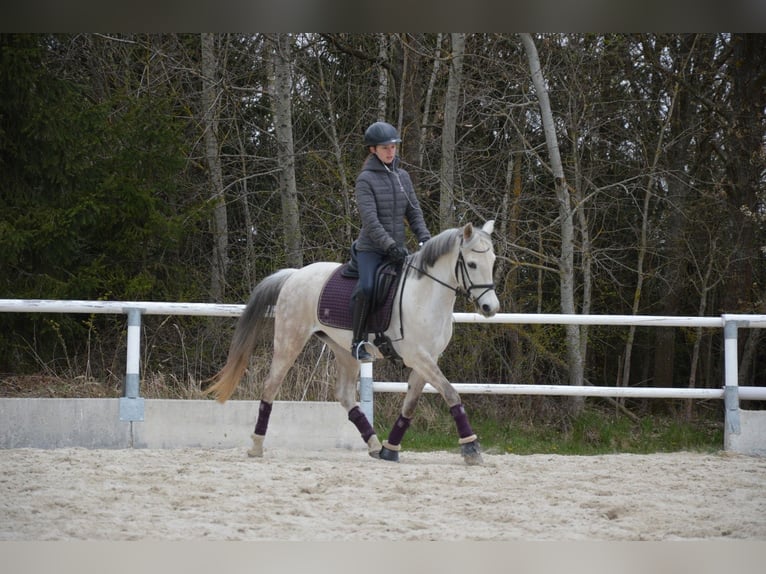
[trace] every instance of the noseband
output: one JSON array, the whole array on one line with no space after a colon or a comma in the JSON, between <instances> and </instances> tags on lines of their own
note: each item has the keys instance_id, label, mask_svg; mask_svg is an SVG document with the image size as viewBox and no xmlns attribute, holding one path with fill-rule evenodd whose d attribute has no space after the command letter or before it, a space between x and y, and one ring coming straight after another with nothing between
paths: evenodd
<instances>
[{"instance_id":1,"label":"noseband","mask_svg":"<svg viewBox=\"0 0 766 574\"><path fill-rule=\"evenodd\" d=\"M458 256L455 267L455 275L458 283L462 283L462 291L467 295L468 299L478 305L479 299L485 295L486 293L495 289L494 283L484 284L475 284L471 279L461 250ZM484 289L478 296L474 296L472 292L475 289ZM458 292L459 288L454 290Z\"/></svg>"}]
</instances>

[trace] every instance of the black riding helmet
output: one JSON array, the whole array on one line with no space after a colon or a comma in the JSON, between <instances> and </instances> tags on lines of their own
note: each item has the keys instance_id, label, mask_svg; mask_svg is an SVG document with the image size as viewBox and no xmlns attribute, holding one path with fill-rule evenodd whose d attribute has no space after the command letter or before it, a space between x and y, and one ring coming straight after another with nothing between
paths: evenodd
<instances>
[{"instance_id":1,"label":"black riding helmet","mask_svg":"<svg viewBox=\"0 0 766 574\"><path fill-rule=\"evenodd\" d=\"M392 125L385 122L380 121L372 124L367 128L364 137L364 146L374 146L393 143L399 143L402 141L397 131Z\"/></svg>"}]
</instances>

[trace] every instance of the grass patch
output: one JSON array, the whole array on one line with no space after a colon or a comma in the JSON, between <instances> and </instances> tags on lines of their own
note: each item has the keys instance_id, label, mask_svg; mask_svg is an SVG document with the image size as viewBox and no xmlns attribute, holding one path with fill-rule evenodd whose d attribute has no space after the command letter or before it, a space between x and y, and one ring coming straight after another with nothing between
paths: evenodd
<instances>
[{"instance_id":1,"label":"grass patch","mask_svg":"<svg viewBox=\"0 0 766 574\"><path fill-rule=\"evenodd\" d=\"M646 415L637 423L628 418L587 406L585 411L575 419L565 424L520 424L490 416L473 416L472 425L486 453L590 455L618 453L632 453L641 454L684 451L717 452L723 448L723 422L711 420L680 421L669 415ZM416 451L448 450L458 451L454 424L448 413L420 424L416 415L402 445L404 449ZM388 421L380 421L376 420L376 430L381 438L385 438L389 432Z\"/></svg>"}]
</instances>

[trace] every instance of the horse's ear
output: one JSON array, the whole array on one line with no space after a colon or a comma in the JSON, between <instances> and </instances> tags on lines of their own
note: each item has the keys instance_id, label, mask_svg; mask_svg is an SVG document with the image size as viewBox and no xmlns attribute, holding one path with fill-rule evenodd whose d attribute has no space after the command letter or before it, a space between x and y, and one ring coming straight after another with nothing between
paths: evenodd
<instances>
[{"instance_id":1,"label":"horse's ear","mask_svg":"<svg viewBox=\"0 0 766 574\"><path fill-rule=\"evenodd\" d=\"M473 227L472 223L468 222L463 228L463 235L464 241L466 241L470 240L473 235Z\"/></svg>"},{"instance_id":2,"label":"horse's ear","mask_svg":"<svg viewBox=\"0 0 766 574\"><path fill-rule=\"evenodd\" d=\"M482 230L487 233L491 235L494 229L494 220L489 220L483 225Z\"/></svg>"}]
</instances>

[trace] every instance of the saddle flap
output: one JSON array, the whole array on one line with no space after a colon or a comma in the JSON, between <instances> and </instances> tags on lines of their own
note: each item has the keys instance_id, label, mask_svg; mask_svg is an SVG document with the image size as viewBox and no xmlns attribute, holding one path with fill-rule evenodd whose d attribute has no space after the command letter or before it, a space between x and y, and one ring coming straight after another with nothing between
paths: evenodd
<instances>
[{"instance_id":1,"label":"saddle flap","mask_svg":"<svg viewBox=\"0 0 766 574\"><path fill-rule=\"evenodd\" d=\"M399 275L400 268L394 264L389 262L384 262L376 271L375 283L373 295L373 305L371 311L373 312L384 304L388 296L392 286L396 281Z\"/></svg>"},{"instance_id":2,"label":"saddle flap","mask_svg":"<svg viewBox=\"0 0 766 574\"><path fill-rule=\"evenodd\" d=\"M344 277L351 278L358 278L359 276L358 272L357 253L357 242L356 240L352 242L350 250L350 259L348 263L343 266L341 272Z\"/></svg>"}]
</instances>

